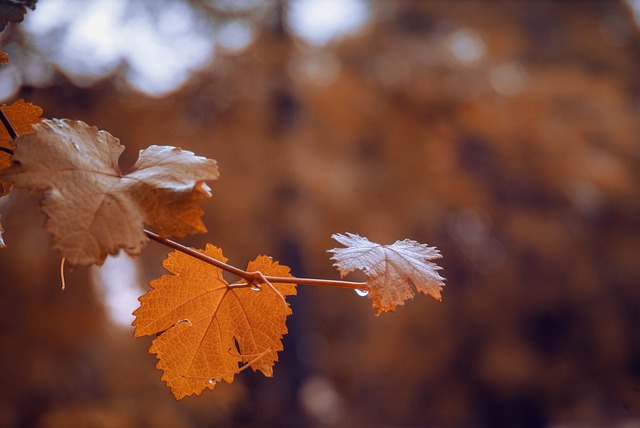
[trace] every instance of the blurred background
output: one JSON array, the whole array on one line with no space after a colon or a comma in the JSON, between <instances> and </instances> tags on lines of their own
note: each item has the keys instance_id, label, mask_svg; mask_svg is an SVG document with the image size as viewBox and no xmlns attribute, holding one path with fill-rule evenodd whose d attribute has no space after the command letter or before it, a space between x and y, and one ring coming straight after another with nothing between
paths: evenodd
<instances>
[{"instance_id":1,"label":"blurred background","mask_svg":"<svg viewBox=\"0 0 640 428\"><path fill-rule=\"evenodd\" d=\"M200 248L208 242L221 247L232 263L241 267L258 254L268 254L290 266L297 276L338 278L326 250L335 247L331 233L350 231L384 244L407 237L440 248L446 281L443 303L421 295L391 314L375 317L369 301L348 290L302 286L290 301L293 311L273 379L245 371L233 383L178 402L161 381L147 338L132 339L131 314L150 280L161 275L166 248L150 242L141 258L111 257L103 267L66 272L67 290L60 291L59 255L50 249L36 195L16 190L0 201L6 248L0 251L0 427L640 427L640 3L636 1L596 1L224 0L40 0L21 24L11 24L1 34L1 50L10 53L10 64L0 66L0 99L9 104L21 97L44 108L44 117L79 119L115 134L127 148L120 162L124 172L133 164L139 150L151 144L175 145L218 160L222 177L211 185L215 196L204 204L208 234L185 238L182 242Z\"/></svg>"}]
</instances>

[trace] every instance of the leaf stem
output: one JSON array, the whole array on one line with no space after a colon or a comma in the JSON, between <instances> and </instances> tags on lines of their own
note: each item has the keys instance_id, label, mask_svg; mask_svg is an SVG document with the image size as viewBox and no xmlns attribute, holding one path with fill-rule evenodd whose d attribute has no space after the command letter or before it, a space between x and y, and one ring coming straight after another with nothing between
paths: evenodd
<instances>
[{"instance_id":1,"label":"leaf stem","mask_svg":"<svg viewBox=\"0 0 640 428\"><path fill-rule=\"evenodd\" d=\"M12 139L17 139L18 135L6 116L1 107L0 109L0 120L8 132Z\"/></svg>"},{"instance_id":2,"label":"leaf stem","mask_svg":"<svg viewBox=\"0 0 640 428\"><path fill-rule=\"evenodd\" d=\"M259 275L254 272L248 272L213 258L191 248L185 246L179 243L163 237L155 233L145 229L145 233L150 239L205 262L242 278L246 280L248 284L259 282ZM286 283L302 285L337 287L353 289L367 289L367 282L358 282L338 280L330 280L310 278L282 277L265 275L263 278L272 283Z\"/></svg>"}]
</instances>

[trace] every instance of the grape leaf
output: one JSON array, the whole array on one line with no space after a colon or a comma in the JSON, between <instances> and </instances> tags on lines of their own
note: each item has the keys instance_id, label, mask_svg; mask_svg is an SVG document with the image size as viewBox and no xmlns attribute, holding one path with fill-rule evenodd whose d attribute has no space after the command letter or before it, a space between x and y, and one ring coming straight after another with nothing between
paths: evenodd
<instances>
[{"instance_id":1,"label":"grape leaf","mask_svg":"<svg viewBox=\"0 0 640 428\"><path fill-rule=\"evenodd\" d=\"M378 310L377 315L387 311L393 311L397 305L402 305L405 301L414 297L414 290L431 296L440 301L444 278L436 272L441 268L428 260L438 259L442 257L437 249L408 239L397 241L391 245L380 245L356 234L348 233L346 235L335 234L331 237L346 247L328 250L334 254L332 258L342 277L354 270L358 269L363 271L367 277L369 296L372 301L373 307Z\"/></svg>"},{"instance_id":2,"label":"grape leaf","mask_svg":"<svg viewBox=\"0 0 640 428\"><path fill-rule=\"evenodd\" d=\"M107 254L116 254L121 248L131 255L138 255L147 241L143 228L145 224L164 237L207 232L201 220L202 211L196 204L211 195L204 180L213 180L219 176L216 162L174 147L153 145L140 152L138 159L128 174L122 175L118 166L118 159L124 148L115 137L79 121L45 120L34 126L36 133L18 137L12 166L0 172L0 178L18 187L45 191L40 206L48 218L44 228L53 235L52 246L61 251L69 265L102 264Z\"/></svg>"},{"instance_id":3,"label":"grape leaf","mask_svg":"<svg viewBox=\"0 0 640 428\"><path fill-rule=\"evenodd\" d=\"M20 22L24 19L24 15L26 12L26 7L30 8L30 9L35 11L37 0L6 0L0 2L0 31L3 31L9 21L14 22Z\"/></svg>"},{"instance_id":4,"label":"grape leaf","mask_svg":"<svg viewBox=\"0 0 640 428\"><path fill-rule=\"evenodd\" d=\"M32 125L41 121L40 117L43 111L39 106L26 102L21 99L8 106L4 104L0 107L16 133L19 135L29 134L34 132ZM0 147L13 150L12 142L12 138L8 131L4 126L0 126ZM11 164L10 154L0 150L0 170L8 168ZM10 184L0 181L0 197L6 195L11 188Z\"/></svg>"},{"instance_id":5,"label":"grape leaf","mask_svg":"<svg viewBox=\"0 0 640 428\"><path fill-rule=\"evenodd\" d=\"M151 282L152 290L140 298L140 306L134 313L135 337L157 334L149 351L157 356L159 369L163 370L162 378L177 399L193 394L199 395L205 388L212 389L218 381L232 382L235 374L247 366L260 371L271 378L274 363L278 360L277 351L282 350L282 336L287 333L286 317L291 311L283 296L296 294L295 284L272 284L277 291L265 284L257 291L250 288L230 288L220 269L181 252L172 252L163 263L163 267L170 272ZM265 256L260 256L248 264L247 271L260 271L264 275L269 275L290 277L289 268L280 264ZM221 249L208 244L202 253L226 263Z\"/></svg>"}]
</instances>

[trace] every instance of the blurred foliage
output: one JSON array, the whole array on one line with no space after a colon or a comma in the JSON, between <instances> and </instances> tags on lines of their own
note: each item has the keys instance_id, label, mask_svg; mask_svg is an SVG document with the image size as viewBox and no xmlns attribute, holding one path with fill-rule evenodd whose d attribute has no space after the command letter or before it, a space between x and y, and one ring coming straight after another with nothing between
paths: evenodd
<instances>
[{"instance_id":1,"label":"blurred foliage","mask_svg":"<svg viewBox=\"0 0 640 428\"><path fill-rule=\"evenodd\" d=\"M161 382L147 343L110 323L86 270L67 273L67 291L60 293L57 256L50 251L33 196L15 192L0 207L7 246L0 259L2 327L0 413L1 426L373 426L621 426L640 422L640 265L637 260L640 243L640 81L640 38L631 13L624 2L428 2L416 1L375 2L373 19L362 33L316 50L303 45L274 20L263 20L253 44L241 54L217 57L210 67L169 98L147 100L108 80L90 88L76 88L60 76L50 88L23 88L19 96L44 108L44 116L80 119L113 133L126 145L123 170L135 160L136 151L152 144L175 145L218 160L221 172L204 217L209 233L183 240L198 248L208 241L223 248L230 261L239 265L261 253L272 255L299 276L337 277L326 254L332 233L350 231L386 244L405 237L437 246L443 254L444 302L419 297L392 314L374 318L369 304L349 291L302 288L291 301L293 308L283 352L270 380L249 372L201 397L175 402ZM165 249L151 244L139 259L141 281L158 276Z\"/></svg>"}]
</instances>

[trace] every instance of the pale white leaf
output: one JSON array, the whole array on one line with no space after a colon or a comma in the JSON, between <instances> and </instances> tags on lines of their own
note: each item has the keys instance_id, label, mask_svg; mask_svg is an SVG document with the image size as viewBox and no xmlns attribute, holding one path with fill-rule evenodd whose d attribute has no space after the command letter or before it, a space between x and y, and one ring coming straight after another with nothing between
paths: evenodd
<instances>
[{"instance_id":1,"label":"pale white leaf","mask_svg":"<svg viewBox=\"0 0 640 428\"><path fill-rule=\"evenodd\" d=\"M378 309L378 314L395 309L396 305L402 305L406 300L414 298L415 291L429 295L436 299L441 301L441 291L444 284L444 279L438 272L441 268L430 261L442 257L440 253L436 248L407 239L388 245L378 244L356 234L348 233L331 235L334 239L345 247L328 250L334 254L332 258L342 277L353 270L362 270L367 277L369 296L372 300L374 308Z\"/></svg>"}]
</instances>

